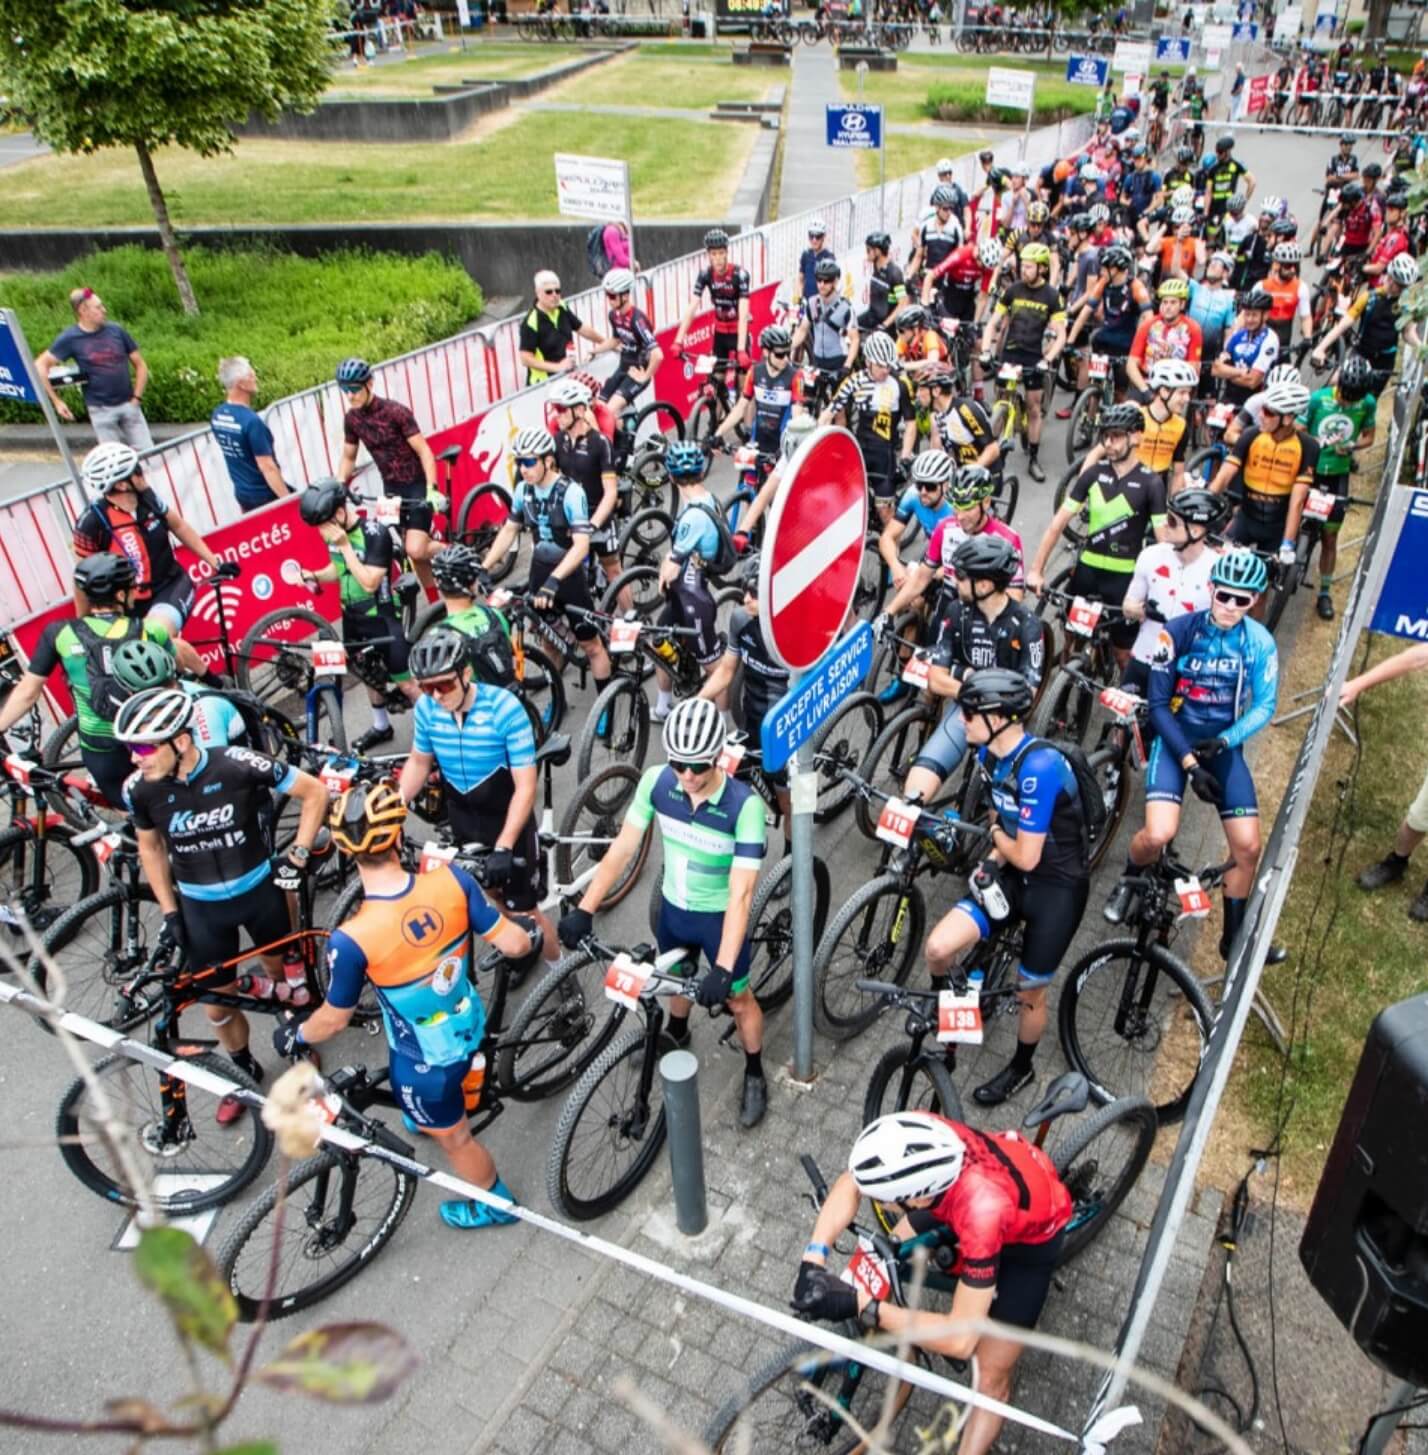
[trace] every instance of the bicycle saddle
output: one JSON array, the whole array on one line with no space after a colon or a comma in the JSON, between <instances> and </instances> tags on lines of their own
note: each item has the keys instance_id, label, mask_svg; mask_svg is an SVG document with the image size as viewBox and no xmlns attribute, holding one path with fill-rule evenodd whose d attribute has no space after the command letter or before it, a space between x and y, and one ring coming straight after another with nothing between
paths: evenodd
<instances>
[{"instance_id":1,"label":"bicycle saddle","mask_svg":"<svg viewBox=\"0 0 1428 1455\"><path fill-rule=\"evenodd\" d=\"M1024 1116L1023 1127L1032 1128L1067 1113L1078 1113L1085 1110L1089 1102L1089 1085L1085 1077L1078 1072L1069 1071L1056 1079L1047 1089L1044 1099Z\"/></svg>"},{"instance_id":2,"label":"bicycle saddle","mask_svg":"<svg viewBox=\"0 0 1428 1455\"><path fill-rule=\"evenodd\" d=\"M571 742L568 735L560 733L551 735L536 751L536 762L539 767L548 763L553 767L561 767L567 763L571 755Z\"/></svg>"},{"instance_id":3,"label":"bicycle saddle","mask_svg":"<svg viewBox=\"0 0 1428 1455\"><path fill-rule=\"evenodd\" d=\"M436 458L451 465L461 456L463 448L459 445L453 444L438 452Z\"/></svg>"}]
</instances>

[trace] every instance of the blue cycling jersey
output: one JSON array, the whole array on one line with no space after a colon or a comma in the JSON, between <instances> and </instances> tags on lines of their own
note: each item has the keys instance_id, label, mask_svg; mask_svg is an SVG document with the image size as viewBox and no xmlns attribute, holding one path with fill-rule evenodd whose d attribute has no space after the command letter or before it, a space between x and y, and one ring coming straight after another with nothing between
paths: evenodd
<instances>
[{"instance_id":1,"label":"blue cycling jersey","mask_svg":"<svg viewBox=\"0 0 1428 1455\"><path fill-rule=\"evenodd\" d=\"M1205 342L1205 357L1209 359L1212 350L1218 348L1219 342L1231 326L1236 315L1234 290L1227 288L1213 288L1203 283L1191 280L1188 315L1200 325Z\"/></svg>"},{"instance_id":2,"label":"blue cycling jersey","mask_svg":"<svg viewBox=\"0 0 1428 1455\"><path fill-rule=\"evenodd\" d=\"M710 512L719 508L711 495L703 505L688 503L682 506L677 518L671 552L678 561L685 562L697 554L706 563L717 560L720 548L720 534Z\"/></svg>"},{"instance_id":3,"label":"blue cycling jersey","mask_svg":"<svg viewBox=\"0 0 1428 1455\"><path fill-rule=\"evenodd\" d=\"M985 747L978 749L978 759L988 778L992 799L1003 831L1013 838L1020 832L1047 835L1039 864L1027 873L1029 878L1044 877L1071 880L1084 880L1089 872L1084 846L1079 792L1075 773L1065 756L1048 743L1040 742L1028 747L1029 740L1025 735L1005 756L995 756Z\"/></svg>"},{"instance_id":4,"label":"blue cycling jersey","mask_svg":"<svg viewBox=\"0 0 1428 1455\"><path fill-rule=\"evenodd\" d=\"M1241 369L1252 369L1265 373L1276 363L1280 351L1278 336L1266 325L1257 333L1252 334L1248 329L1241 328L1233 332L1229 337L1224 350L1233 365Z\"/></svg>"},{"instance_id":5,"label":"blue cycling jersey","mask_svg":"<svg viewBox=\"0 0 1428 1455\"><path fill-rule=\"evenodd\" d=\"M1237 748L1272 719L1277 703L1277 647L1264 626L1248 617L1228 630L1216 625L1207 609L1170 620L1162 627L1151 672L1148 695L1151 724L1179 761L1191 752L1194 742L1207 738L1221 737L1229 749Z\"/></svg>"},{"instance_id":6,"label":"blue cycling jersey","mask_svg":"<svg viewBox=\"0 0 1428 1455\"><path fill-rule=\"evenodd\" d=\"M909 486L897 502L895 513L897 520L904 524L915 517L929 540L938 524L953 513L951 505L944 499L939 499L935 507L928 506L922 499L915 485Z\"/></svg>"},{"instance_id":7,"label":"blue cycling jersey","mask_svg":"<svg viewBox=\"0 0 1428 1455\"><path fill-rule=\"evenodd\" d=\"M1142 171L1131 171L1122 178L1120 186L1122 198L1132 209L1137 216L1147 209L1162 185L1161 174L1153 169Z\"/></svg>"}]
</instances>

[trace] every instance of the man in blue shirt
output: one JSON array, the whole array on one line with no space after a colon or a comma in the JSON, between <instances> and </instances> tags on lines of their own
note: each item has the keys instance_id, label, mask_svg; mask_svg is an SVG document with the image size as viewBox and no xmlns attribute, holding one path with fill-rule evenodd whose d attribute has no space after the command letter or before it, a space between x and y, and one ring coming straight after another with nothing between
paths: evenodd
<instances>
[{"instance_id":1,"label":"man in blue shirt","mask_svg":"<svg viewBox=\"0 0 1428 1455\"><path fill-rule=\"evenodd\" d=\"M224 457L237 502L245 513L291 493L276 462L272 435L266 424L252 407L258 388L256 374L250 362L241 355L220 359L217 376L226 393L225 402L214 409L211 416L211 428Z\"/></svg>"},{"instance_id":2,"label":"man in blue shirt","mask_svg":"<svg viewBox=\"0 0 1428 1455\"><path fill-rule=\"evenodd\" d=\"M792 300L792 308L795 312L801 299L814 297L817 293L815 270L820 260L829 259L836 261L836 254L826 246L826 224L821 217L809 221L807 234L809 246L801 252L799 260L797 296Z\"/></svg>"},{"instance_id":3,"label":"man in blue shirt","mask_svg":"<svg viewBox=\"0 0 1428 1455\"><path fill-rule=\"evenodd\" d=\"M938 524L953 512L945 496L945 488L956 472L952 458L941 450L933 449L915 456L911 471L911 480L896 504L892 515L882 530L879 541L879 552L888 568L895 589L900 589L906 580L909 570L899 554L908 522L915 519L929 543Z\"/></svg>"},{"instance_id":4,"label":"man in blue shirt","mask_svg":"<svg viewBox=\"0 0 1428 1455\"><path fill-rule=\"evenodd\" d=\"M91 287L73 289L68 297L77 322L66 329L35 359L36 370L61 420L73 421L73 412L48 381L49 370L58 363L74 360L88 375L82 389L89 420L98 441L126 443L139 452L153 449L153 441L140 404L148 382L148 368L135 341L122 326L108 321L106 306Z\"/></svg>"}]
</instances>

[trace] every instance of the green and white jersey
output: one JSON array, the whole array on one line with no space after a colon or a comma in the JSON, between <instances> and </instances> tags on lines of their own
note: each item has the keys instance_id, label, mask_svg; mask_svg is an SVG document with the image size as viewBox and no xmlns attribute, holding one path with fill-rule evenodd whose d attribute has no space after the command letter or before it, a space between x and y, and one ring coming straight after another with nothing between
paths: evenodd
<instances>
[{"instance_id":1,"label":"green and white jersey","mask_svg":"<svg viewBox=\"0 0 1428 1455\"><path fill-rule=\"evenodd\" d=\"M1375 427L1377 399L1371 393L1360 401L1349 403L1339 400L1333 386L1320 388L1312 394L1303 422L1306 430L1319 443L1320 449L1315 472L1321 476L1348 475L1353 468L1353 455L1347 450L1366 430Z\"/></svg>"}]
</instances>

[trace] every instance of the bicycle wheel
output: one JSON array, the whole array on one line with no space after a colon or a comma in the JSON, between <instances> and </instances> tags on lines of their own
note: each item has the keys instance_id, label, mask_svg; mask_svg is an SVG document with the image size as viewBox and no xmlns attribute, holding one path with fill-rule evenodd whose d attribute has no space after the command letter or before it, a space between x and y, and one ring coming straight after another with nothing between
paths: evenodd
<instances>
[{"instance_id":1,"label":"bicycle wheel","mask_svg":"<svg viewBox=\"0 0 1428 1455\"><path fill-rule=\"evenodd\" d=\"M935 1044L928 1050L916 1050L911 1039L902 1039L887 1050L874 1067L866 1090L863 1111L863 1126L887 1113L911 1109L930 1111L959 1122L964 1121L962 1105L939 1045Z\"/></svg>"},{"instance_id":2,"label":"bicycle wheel","mask_svg":"<svg viewBox=\"0 0 1428 1455\"><path fill-rule=\"evenodd\" d=\"M616 554L623 570L640 565L652 565L656 567L668 552L673 537L674 527L673 517L664 509L648 508L636 512L621 530L616 548Z\"/></svg>"},{"instance_id":3,"label":"bicycle wheel","mask_svg":"<svg viewBox=\"0 0 1428 1455\"><path fill-rule=\"evenodd\" d=\"M629 590L636 615L644 622L651 622L664 606L667 599L659 586L657 565L639 564L625 570L608 586L599 603L599 611L612 616L619 608L619 597L622 591Z\"/></svg>"},{"instance_id":4,"label":"bicycle wheel","mask_svg":"<svg viewBox=\"0 0 1428 1455\"><path fill-rule=\"evenodd\" d=\"M1214 1012L1195 975L1169 950L1155 942L1142 949L1134 938L1124 937L1107 941L1082 955L1065 978L1058 1013L1059 1036L1069 1064L1088 1078L1093 1097L1103 1105L1125 1096L1144 1095L1153 1103L1160 1122L1167 1125L1182 1119L1208 1045Z\"/></svg>"},{"instance_id":5,"label":"bicycle wheel","mask_svg":"<svg viewBox=\"0 0 1428 1455\"><path fill-rule=\"evenodd\" d=\"M564 682L555 664L540 647L524 644L517 662L516 681L518 693L534 713L540 729L538 736L542 741L560 729L566 715L567 705Z\"/></svg>"},{"instance_id":6,"label":"bicycle wheel","mask_svg":"<svg viewBox=\"0 0 1428 1455\"><path fill-rule=\"evenodd\" d=\"M7 926L12 947L21 954L24 941L18 921L25 921L40 936L72 905L94 893L98 886L98 863L87 846L74 846L72 829L48 820L42 839L29 823L16 822L0 832L0 922Z\"/></svg>"},{"instance_id":7,"label":"bicycle wheel","mask_svg":"<svg viewBox=\"0 0 1428 1455\"><path fill-rule=\"evenodd\" d=\"M1066 1229L1058 1266L1063 1266L1079 1255L1103 1231L1136 1182L1150 1155L1158 1125L1154 1108L1144 1096L1125 1097L1078 1120L1051 1153L1059 1177L1072 1193L1074 1210Z\"/></svg>"},{"instance_id":8,"label":"bicycle wheel","mask_svg":"<svg viewBox=\"0 0 1428 1455\"><path fill-rule=\"evenodd\" d=\"M163 927L163 915L147 885L140 885L137 907L123 884L113 883L71 906L52 923L42 938L43 949L64 978L63 988L51 984L46 962L37 956L30 968L43 995L60 1000L64 1008L104 1024L122 1028L144 1018L140 1008L120 1008L118 990L147 965L150 951Z\"/></svg>"},{"instance_id":9,"label":"bicycle wheel","mask_svg":"<svg viewBox=\"0 0 1428 1455\"><path fill-rule=\"evenodd\" d=\"M877 615L886 596L890 582L890 574L878 550L878 537L871 534L866 541L854 596L853 611L854 617L870 619Z\"/></svg>"},{"instance_id":10,"label":"bicycle wheel","mask_svg":"<svg viewBox=\"0 0 1428 1455\"><path fill-rule=\"evenodd\" d=\"M689 416L687 427L687 437L695 443L705 445L712 438L722 417L722 413L713 398L702 398L696 402Z\"/></svg>"},{"instance_id":11,"label":"bicycle wheel","mask_svg":"<svg viewBox=\"0 0 1428 1455\"><path fill-rule=\"evenodd\" d=\"M884 725L858 770L862 777L881 792L900 796L909 771L936 720L937 706L920 702L897 714ZM881 801L866 801L860 796L854 799L854 810L859 829L869 839L875 838L877 821L882 809Z\"/></svg>"},{"instance_id":12,"label":"bicycle wheel","mask_svg":"<svg viewBox=\"0 0 1428 1455\"><path fill-rule=\"evenodd\" d=\"M1074 463L1090 449L1095 442L1095 429L1101 407L1103 391L1101 387L1093 384L1082 390L1073 405L1066 437L1066 457L1068 463Z\"/></svg>"},{"instance_id":13,"label":"bicycle wheel","mask_svg":"<svg viewBox=\"0 0 1428 1455\"><path fill-rule=\"evenodd\" d=\"M354 877L333 904L322 927L330 933L339 928L357 913L365 897L360 878ZM380 1004L370 980L364 979L358 1002L353 1012L352 1023L359 1026L368 1026L374 1030L381 1017ZM316 957L314 972L318 990L325 999L330 986L330 969L327 956L323 954Z\"/></svg>"},{"instance_id":14,"label":"bicycle wheel","mask_svg":"<svg viewBox=\"0 0 1428 1455\"><path fill-rule=\"evenodd\" d=\"M1302 578L1297 557L1295 563L1287 566L1277 560L1271 565L1264 621L1265 628L1273 635L1277 632L1277 628L1290 601L1299 587Z\"/></svg>"},{"instance_id":15,"label":"bicycle wheel","mask_svg":"<svg viewBox=\"0 0 1428 1455\"><path fill-rule=\"evenodd\" d=\"M642 770L649 745L651 730L650 708L642 683L633 677L618 675L611 679L594 700L583 724L577 748L577 779L583 783L593 774L613 765L628 764Z\"/></svg>"},{"instance_id":16,"label":"bicycle wheel","mask_svg":"<svg viewBox=\"0 0 1428 1455\"><path fill-rule=\"evenodd\" d=\"M648 1172L664 1143L666 1127L660 1079L652 1067L648 1094L641 1090L648 1042L642 1026L607 1047L578 1081L563 1109L552 1143L547 1166L547 1194L557 1212L573 1221L587 1221L610 1211L630 1194Z\"/></svg>"},{"instance_id":17,"label":"bicycle wheel","mask_svg":"<svg viewBox=\"0 0 1428 1455\"><path fill-rule=\"evenodd\" d=\"M250 1207L219 1250L217 1267L235 1300L240 1322L255 1322L274 1267L277 1271L266 1318L276 1321L317 1304L355 1277L391 1240L411 1207L420 1180L385 1162L324 1152L298 1163L289 1173L280 1237L275 1214L278 1192L276 1183Z\"/></svg>"},{"instance_id":18,"label":"bicycle wheel","mask_svg":"<svg viewBox=\"0 0 1428 1455\"><path fill-rule=\"evenodd\" d=\"M995 491L990 501L991 510L1003 523L1010 524L1014 516L1019 497L1020 482L1016 475L1004 474L995 480Z\"/></svg>"},{"instance_id":19,"label":"bicycle wheel","mask_svg":"<svg viewBox=\"0 0 1428 1455\"><path fill-rule=\"evenodd\" d=\"M328 682L319 686L310 696L310 702L312 745L322 748L330 748L343 755L349 749L341 694L334 683Z\"/></svg>"},{"instance_id":20,"label":"bicycle wheel","mask_svg":"<svg viewBox=\"0 0 1428 1455\"><path fill-rule=\"evenodd\" d=\"M885 874L858 889L838 913L815 951L814 970L818 991L814 1004L815 1023L821 1032L836 1040L847 1040L865 1030L878 1017L883 1001L859 992L854 985L859 978L881 979L891 984L904 984L921 949L927 911L920 887L906 884L899 874Z\"/></svg>"},{"instance_id":21,"label":"bicycle wheel","mask_svg":"<svg viewBox=\"0 0 1428 1455\"><path fill-rule=\"evenodd\" d=\"M217 1103L186 1088L187 1111L160 1142L167 1123L158 1070L116 1054L103 1058L92 1066L119 1124L128 1130L134 1154L151 1176L154 1204L165 1213L187 1214L223 1204L252 1182L267 1161L273 1138L256 1111L249 1109L228 1125L219 1125L214 1115ZM64 1163L86 1187L113 1203L130 1208L138 1203L101 1131L101 1121L87 1081L78 1078L64 1094L57 1117L56 1134ZM204 1053L182 1057L186 1062L257 1093L257 1083L220 1055ZM175 1182L185 1185L166 1191Z\"/></svg>"},{"instance_id":22,"label":"bicycle wheel","mask_svg":"<svg viewBox=\"0 0 1428 1455\"><path fill-rule=\"evenodd\" d=\"M484 559L510 515L512 507L512 494L500 484L489 482L478 485L466 494L460 509L454 539L477 550ZM505 579L514 567L519 551L519 536L503 556L489 568L489 576L494 581Z\"/></svg>"},{"instance_id":23,"label":"bicycle wheel","mask_svg":"<svg viewBox=\"0 0 1428 1455\"><path fill-rule=\"evenodd\" d=\"M288 701L295 705L284 710L292 715L303 712L305 696L313 682L312 645L315 640L336 641L340 639L331 624L317 612L300 607L287 607L267 614L259 619L244 636L239 646L236 667L238 686L267 704L278 705Z\"/></svg>"},{"instance_id":24,"label":"bicycle wheel","mask_svg":"<svg viewBox=\"0 0 1428 1455\"><path fill-rule=\"evenodd\" d=\"M652 443L662 437L663 441L682 440L685 436L685 420L678 407L667 401L656 399L640 407L631 420L629 427L638 448Z\"/></svg>"},{"instance_id":25,"label":"bicycle wheel","mask_svg":"<svg viewBox=\"0 0 1428 1455\"><path fill-rule=\"evenodd\" d=\"M751 908L747 936L751 947L750 986L761 1009L767 1013L788 1002L793 992L793 953L792 858L785 856L758 885ZM830 896L830 875L824 859L815 856L813 860L814 895L813 934L815 943L825 928Z\"/></svg>"},{"instance_id":26,"label":"bicycle wheel","mask_svg":"<svg viewBox=\"0 0 1428 1455\"><path fill-rule=\"evenodd\" d=\"M1097 696L1064 668L1057 668L1034 713L1029 728L1034 736L1063 738L1084 745L1090 726ZM1067 665L1084 671L1085 665L1081 658L1073 657Z\"/></svg>"},{"instance_id":27,"label":"bicycle wheel","mask_svg":"<svg viewBox=\"0 0 1428 1455\"><path fill-rule=\"evenodd\" d=\"M889 1376L867 1366L810 1350L806 1345L794 1343L776 1355L751 1376L746 1385L715 1414L705 1432L704 1443L714 1452L776 1452L780 1455L848 1455L868 1449L864 1439L849 1426L849 1418L862 1430L873 1432L882 1417ZM913 1393L913 1385L898 1380L892 1403L892 1420L901 1415ZM914 1347L908 1356L925 1366L926 1356ZM809 1386L821 1391L823 1398L813 1393ZM880 1448L895 1448L891 1440Z\"/></svg>"},{"instance_id":28,"label":"bicycle wheel","mask_svg":"<svg viewBox=\"0 0 1428 1455\"><path fill-rule=\"evenodd\" d=\"M59 723L46 738L40 756L42 766L63 777L74 773L81 780L93 781L80 757L77 716L71 715ZM104 803L95 804L86 799L81 806L75 804L65 792L50 790L44 794L45 801L51 811L62 816L66 823L81 831L93 826L98 819L117 825L125 821L125 813Z\"/></svg>"},{"instance_id":29,"label":"bicycle wheel","mask_svg":"<svg viewBox=\"0 0 1428 1455\"><path fill-rule=\"evenodd\" d=\"M1216 443L1194 452L1186 462L1185 473L1186 488L1194 487L1207 487L1214 478L1225 458L1227 453L1222 443Z\"/></svg>"},{"instance_id":30,"label":"bicycle wheel","mask_svg":"<svg viewBox=\"0 0 1428 1455\"><path fill-rule=\"evenodd\" d=\"M626 763L611 764L592 777L582 776L582 788L567 806L558 824L554 863L557 880L561 886L574 886L581 876L598 864L623 825L625 812L632 801L641 776L638 769ZM637 882L647 861L652 833L647 829L641 848L603 899L601 907L608 910L622 901Z\"/></svg>"},{"instance_id":31,"label":"bicycle wheel","mask_svg":"<svg viewBox=\"0 0 1428 1455\"><path fill-rule=\"evenodd\" d=\"M883 718L881 705L873 694L861 691L852 694L814 736L811 746L819 781L814 818L817 824L828 823L840 815L853 798L852 786L839 775L843 769L856 769L865 759L882 726Z\"/></svg>"}]
</instances>

